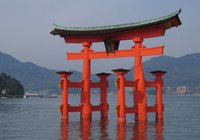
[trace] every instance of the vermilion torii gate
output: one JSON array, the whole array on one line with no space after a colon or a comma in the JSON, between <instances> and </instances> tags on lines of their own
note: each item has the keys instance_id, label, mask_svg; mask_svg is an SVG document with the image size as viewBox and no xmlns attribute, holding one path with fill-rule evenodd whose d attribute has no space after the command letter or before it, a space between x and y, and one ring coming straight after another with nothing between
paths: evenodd
<instances>
[{"instance_id":1,"label":"vermilion torii gate","mask_svg":"<svg viewBox=\"0 0 200 140\"><path fill-rule=\"evenodd\" d=\"M162 88L162 75L166 72L160 71L155 71L151 73L156 77L155 81L145 81L142 65L142 56L159 55L163 54L163 50L164 46L159 46L155 47L147 48L142 44L144 38L149 38L161 36L165 34L166 29L177 26L181 25L181 22L178 16L181 10L178 11L167 16L155 19L142 22L125 24L109 26L99 27L89 27L85 28L81 27L63 27L55 25L55 29L50 33L54 35L59 35L65 39L65 43L81 43L83 47L82 51L78 53L67 53L67 60L83 60L82 82L70 82L67 77L72 74L68 72L61 72L57 73L62 77L61 83L62 87L62 119L68 119L68 112L81 112L81 118L85 118L90 119L92 111L101 111L101 117L107 117L108 108L106 95L108 84L106 78L110 75L105 73L98 74L101 80L97 83L92 82L90 79L90 71L91 65L90 63L91 59L95 59L127 57L134 57L134 77L132 81L127 81L123 76L129 71L124 69L119 69L113 70L117 75L117 92L118 96L117 101L117 120L123 123L126 119L126 113L135 113L135 119L140 121L147 120L147 112L156 112L156 119L163 119ZM75 107L68 105L68 88L75 87L81 88L81 105ZM90 102L90 88L101 88L101 104L98 106L92 106ZM156 102L155 106L147 107L146 92L146 87L156 87ZM125 100L125 93L124 91L125 87L133 87L134 91L134 107L126 107ZM123 50L119 50L119 44L121 40L131 40L136 44L129 49ZM91 49L91 44L98 42L104 42L105 46L105 51L96 52Z\"/></svg>"}]
</instances>

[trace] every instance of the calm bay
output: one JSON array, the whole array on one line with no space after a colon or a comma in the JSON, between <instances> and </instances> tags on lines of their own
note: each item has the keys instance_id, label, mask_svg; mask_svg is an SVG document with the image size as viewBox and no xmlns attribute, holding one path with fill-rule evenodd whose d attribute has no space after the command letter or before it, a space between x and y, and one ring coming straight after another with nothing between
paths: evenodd
<instances>
[{"instance_id":1,"label":"calm bay","mask_svg":"<svg viewBox=\"0 0 200 140\"><path fill-rule=\"evenodd\" d=\"M175 96L163 96L165 109L164 116L164 120L161 122L155 122L155 113L149 113L147 123L139 124L134 121L134 115L132 114L127 115L127 120L126 125L118 125L116 122L115 106L116 102L116 94L108 95L109 109L109 116L108 121L100 121L100 112L95 112L93 113L91 122L81 122L80 119L79 113L69 113L69 123L61 122L59 110L58 108L60 103L60 97L56 98L34 98L12 99L0 99L0 140L43 140L86 139L101 139L105 140L114 139L128 139L167 140L175 140L179 139L184 140L195 140L200 139L200 96L195 95ZM70 94L69 97L70 104L75 105L80 103L79 95L74 94ZM91 94L91 104L99 104L99 95L95 94ZM127 106L132 106L133 96L127 94L126 99ZM155 96L151 95L148 95L148 105L154 105L155 100Z\"/></svg>"}]
</instances>

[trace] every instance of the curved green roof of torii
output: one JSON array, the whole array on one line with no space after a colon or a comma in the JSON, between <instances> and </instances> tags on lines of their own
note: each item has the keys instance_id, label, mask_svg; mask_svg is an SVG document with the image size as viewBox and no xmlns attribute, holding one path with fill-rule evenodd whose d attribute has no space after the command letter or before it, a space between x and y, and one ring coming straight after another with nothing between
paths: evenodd
<instances>
[{"instance_id":1,"label":"curved green roof of torii","mask_svg":"<svg viewBox=\"0 0 200 140\"><path fill-rule=\"evenodd\" d=\"M180 18L179 20L178 16L181 11L181 9L173 13L166 16L161 17L159 18L148 20L145 21L132 23L122 24L107 26L88 27L64 27L57 25L54 24L55 27L53 31L51 31L51 34L56 35L70 35L89 34L97 35L100 34L107 34L112 33L116 31L122 31L130 29L146 27L147 26L153 25L165 22L175 17L177 17L180 25L181 23Z\"/></svg>"}]
</instances>

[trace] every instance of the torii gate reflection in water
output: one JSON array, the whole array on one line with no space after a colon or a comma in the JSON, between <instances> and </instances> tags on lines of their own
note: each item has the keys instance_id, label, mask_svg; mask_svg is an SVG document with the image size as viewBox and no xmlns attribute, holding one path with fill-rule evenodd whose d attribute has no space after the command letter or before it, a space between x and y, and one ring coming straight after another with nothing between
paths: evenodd
<instances>
[{"instance_id":1,"label":"torii gate reflection in water","mask_svg":"<svg viewBox=\"0 0 200 140\"><path fill-rule=\"evenodd\" d=\"M116 86L117 84L117 122L126 122L126 113L135 113L135 121L143 121L147 120L147 112L156 112L156 119L163 119L162 87L163 84L162 77L165 72L163 71L153 71L152 74L156 76L154 81L145 81L143 69L142 64L142 56L159 55L163 54L163 50L164 46L159 46L155 47L147 48L142 44L144 38L150 38L154 37L163 36L166 30L172 27L181 25L181 22L178 16L181 11L180 10L167 16L159 18L152 20L142 22L100 27L90 27L86 28L76 27L63 27L55 25L55 29L50 33L54 35L59 35L65 39L65 43L81 43L84 49L79 53L67 53L67 60L83 60L83 64L82 81L78 82L72 82L67 79L73 73L62 71L57 73L62 77L60 83L62 86L62 101L61 105L62 119L68 119L68 112L81 112L81 119L91 119L92 111L101 111L101 119L107 119L108 115L108 109L107 98L106 98L108 83L106 78L110 75L106 73L101 73L97 74L100 78L100 82L91 82L90 77L91 59L115 58L124 57L135 57L134 70L134 77L132 81L127 81L124 76L128 71L124 69L118 69L112 70L116 73L117 77ZM81 104L78 106L70 106L68 103L68 88L81 88ZM100 88L101 101L100 105L95 106L91 105L90 100L90 88ZM156 101L155 106L147 106L146 91L146 87L156 87ZM126 107L125 98L125 87L132 87L134 90L134 107ZM131 40L136 44L129 49L125 50L119 50L119 44L121 40ZM93 51L91 48L92 43L96 43L97 42L104 42L105 46L105 51L97 52Z\"/></svg>"}]
</instances>

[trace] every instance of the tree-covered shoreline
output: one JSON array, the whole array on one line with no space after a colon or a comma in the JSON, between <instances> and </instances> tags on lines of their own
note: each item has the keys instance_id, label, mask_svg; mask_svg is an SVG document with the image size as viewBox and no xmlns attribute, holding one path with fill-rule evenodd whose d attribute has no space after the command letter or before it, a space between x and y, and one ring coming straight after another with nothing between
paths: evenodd
<instances>
[{"instance_id":1,"label":"tree-covered shoreline","mask_svg":"<svg viewBox=\"0 0 200 140\"><path fill-rule=\"evenodd\" d=\"M12 77L4 73L1 73L0 78L0 97L6 97L10 98L19 97L23 97L24 95L24 88L23 86L19 81Z\"/></svg>"}]
</instances>

